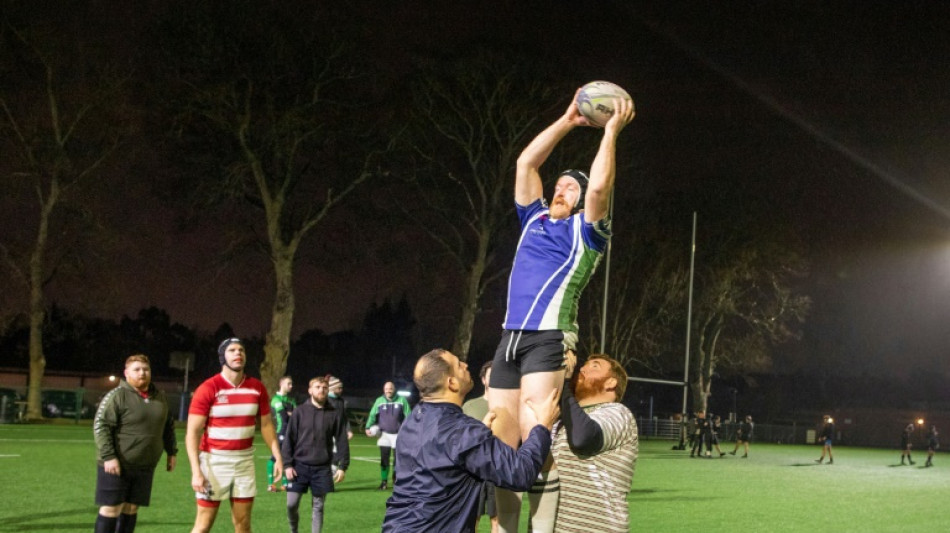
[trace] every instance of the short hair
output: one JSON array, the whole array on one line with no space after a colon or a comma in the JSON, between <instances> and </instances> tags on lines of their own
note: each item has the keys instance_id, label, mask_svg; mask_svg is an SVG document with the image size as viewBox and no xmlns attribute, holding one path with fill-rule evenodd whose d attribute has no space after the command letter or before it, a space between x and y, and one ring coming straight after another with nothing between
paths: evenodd
<instances>
[{"instance_id":1,"label":"short hair","mask_svg":"<svg viewBox=\"0 0 950 533\"><path fill-rule=\"evenodd\" d=\"M289 375L285 375L281 377L280 377L278 381L278 384L282 383L286 380L291 380L292 382L292 377Z\"/></svg>"},{"instance_id":2,"label":"short hair","mask_svg":"<svg viewBox=\"0 0 950 533\"><path fill-rule=\"evenodd\" d=\"M310 380L308 384L308 388L313 386L314 384L319 383L328 384L328 380L324 377L322 376L320 377L315 377Z\"/></svg>"},{"instance_id":3,"label":"short hair","mask_svg":"<svg viewBox=\"0 0 950 533\"><path fill-rule=\"evenodd\" d=\"M445 379L453 374L453 370L451 366L442 356L447 350L437 348L421 356L414 369L413 378L414 383L419 391L422 398L429 397L442 390L445 382Z\"/></svg>"},{"instance_id":4,"label":"short hair","mask_svg":"<svg viewBox=\"0 0 950 533\"><path fill-rule=\"evenodd\" d=\"M610 367L609 372L610 376L616 378L617 384L615 391L616 397L616 401L620 402L623 398L628 381L628 375L620 362L605 354L593 354L588 357L588 361L595 359L601 360L607 362Z\"/></svg>"},{"instance_id":5,"label":"short hair","mask_svg":"<svg viewBox=\"0 0 950 533\"><path fill-rule=\"evenodd\" d=\"M480 370L480 374L479 375L481 380L484 380L489 370L491 369L492 365L492 360L487 360L482 366Z\"/></svg>"},{"instance_id":6,"label":"short hair","mask_svg":"<svg viewBox=\"0 0 950 533\"><path fill-rule=\"evenodd\" d=\"M143 363L150 366L150 362L147 356L143 354L135 354L128 357L125 362L125 368L127 368L132 364L136 362Z\"/></svg>"}]
</instances>

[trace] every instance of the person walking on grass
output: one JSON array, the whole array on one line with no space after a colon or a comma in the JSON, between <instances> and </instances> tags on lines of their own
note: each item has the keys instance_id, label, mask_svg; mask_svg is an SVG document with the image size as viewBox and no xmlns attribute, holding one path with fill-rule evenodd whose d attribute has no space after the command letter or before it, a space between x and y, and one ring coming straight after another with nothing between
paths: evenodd
<instances>
[{"instance_id":1,"label":"person walking on grass","mask_svg":"<svg viewBox=\"0 0 950 533\"><path fill-rule=\"evenodd\" d=\"M727 454L721 450L720 446L719 435L722 425L721 420L721 416L715 415L710 426L710 443L712 447L714 447L720 458Z\"/></svg>"},{"instance_id":2,"label":"person walking on grass","mask_svg":"<svg viewBox=\"0 0 950 533\"><path fill-rule=\"evenodd\" d=\"M830 415L824 415L823 420L823 426L818 438L818 442L823 444L821 457L815 461L820 464L823 462L826 454L828 455L829 460L828 464L833 464L832 446L835 430L833 420Z\"/></svg>"},{"instance_id":3,"label":"person walking on grass","mask_svg":"<svg viewBox=\"0 0 950 533\"><path fill-rule=\"evenodd\" d=\"M936 450L939 449L938 434L936 426L932 425L930 430L927 436L928 448L928 454L926 462L924 467L932 467L933 463L932 460Z\"/></svg>"},{"instance_id":4,"label":"person walking on grass","mask_svg":"<svg viewBox=\"0 0 950 533\"><path fill-rule=\"evenodd\" d=\"M139 507L149 506L154 472L163 451L166 455L166 470L170 472L176 467L177 445L174 428L174 420L169 411L166 396L151 383L151 371L148 356L137 354L126 358L124 374L126 379L102 398L96 413L93 427L98 461L95 500L100 507L95 526L95 533L130 533L134 531Z\"/></svg>"},{"instance_id":5,"label":"person walking on grass","mask_svg":"<svg viewBox=\"0 0 950 533\"><path fill-rule=\"evenodd\" d=\"M735 455L740 446L744 446L744 454L742 457L747 459L754 426L751 415L747 415L742 423L740 423L737 433L735 449L730 452L730 455Z\"/></svg>"},{"instance_id":6,"label":"person walking on grass","mask_svg":"<svg viewBox=\"0 0 950 533\"><path fill-rule=\"evenodd\" d=\"M911 457L912 440L915 427L913 423L908 423L902 432L901 437L901 465L905 465L905 456L910 465L914 465L915 463Z\"/></svg>"}]
</instances>

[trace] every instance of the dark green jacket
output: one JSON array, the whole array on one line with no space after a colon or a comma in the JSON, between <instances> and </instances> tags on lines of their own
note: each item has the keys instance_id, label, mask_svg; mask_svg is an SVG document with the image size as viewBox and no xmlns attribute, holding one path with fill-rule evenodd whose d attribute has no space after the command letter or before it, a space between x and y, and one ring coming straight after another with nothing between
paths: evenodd
<instances>
[{"instance_id":1,"label":"dark green jacket","mask_svg":"<svg viewBox=\"0 0 950 533\"><path fill-rule=\"evenodd\" d=\"M122 381L119 386L107 393L100 402L95 418L93 427L99 464L118 457L121 467L155 468L164 450L169 456L177 455L177 444L174 431L174 420L170 414L166 395L150 383L148 390L148 398L143 398L127 381Z\"/></svg>"}]
</instances>

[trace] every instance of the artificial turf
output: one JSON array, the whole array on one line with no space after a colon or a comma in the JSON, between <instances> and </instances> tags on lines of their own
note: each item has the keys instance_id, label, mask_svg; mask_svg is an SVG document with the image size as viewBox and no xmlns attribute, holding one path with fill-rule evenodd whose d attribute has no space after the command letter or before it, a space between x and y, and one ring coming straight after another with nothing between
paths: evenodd
<instances>
[{"instance_id":1,"label":"artificial turf","mask_svg":"<svg viewBox=\"0 0 950 533\"><path fill-rule=\"evenodd\" d=\"M710 459L689 458L688 452L673 450L670 441L643 441L630 498L631 531L669 532L684 531L770 531L809 532L946 531L950 526L944 506L950 497L950 456L937 454L934 468L923 468L925 452L915 451L916 466L900 466L899 450L835 447L835 464L815 464L821 450L818 446L753 443L749 459L729 455ZM0 470L4 486L0 493L0 532L53 531L92 531L97 509L93 502L95 479L95 449L89 425L43 425L0 425ZM378 453L374 441L358 434L352 441L352 462L345 481L327 499L324 530L330 532L379 532L388 493L375 490L379 483ZM190 474L182 440L184 431L179 429L180 452L178 469L169 474L160 468L156 471L151 506L140 510L137 532L189 532L194 516L194 498L189 486ZM254 505L253 528L260 533L287 531L283 494L266 493L263 471L267 458L258 437L259 493ZM225 503L213 532L232 531ZM301 527L309 528L309 504L301 504ZM478 531L489 531L487 520L483 520ZM726 442L722 449L730 452L732 445Z\"/></svg>"}]
</instances>

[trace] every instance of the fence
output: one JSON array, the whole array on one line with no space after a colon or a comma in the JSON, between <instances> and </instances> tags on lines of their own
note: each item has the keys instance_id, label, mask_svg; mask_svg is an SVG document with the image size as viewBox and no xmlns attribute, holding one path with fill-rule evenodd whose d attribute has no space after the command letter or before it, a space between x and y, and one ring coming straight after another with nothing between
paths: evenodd
<instances>
[{"instance_id":1,"label":"fence","mask_svg":"<svg viewBox=\"0 0 950 533\"><path fill-rule=\"evenodd\" d=\"M796 425L755 424L752 439L755 442L784 443L806 443L807 431L814 428ZM637 422L640 439L654 439L680 441L685 435L685 425L679 421L665 419L638 417ZM718 436L721 441L734 441L738 424L728 422L723 424Z\"/></svg>"}]
</instances>

